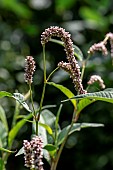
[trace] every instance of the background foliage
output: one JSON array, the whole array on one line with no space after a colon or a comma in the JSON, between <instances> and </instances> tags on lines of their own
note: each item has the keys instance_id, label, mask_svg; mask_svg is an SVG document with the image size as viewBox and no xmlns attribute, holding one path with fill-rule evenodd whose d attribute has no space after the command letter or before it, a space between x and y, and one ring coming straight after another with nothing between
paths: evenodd
<instances>
[{"instance_id":1,"label":"background foliage","mask_svg":"<svg viewBox=\"0 0 113 170\"><path fill-rule=\"evenodd\" d=\"M32 55L35 59L37 66L34 78L34 97L37 108L40 100L42 89L43 76L42 59L42 49L40 41L40 36L44 29L54 25L61 26L71 33L74 42L82 51L84 55L84 59L86 57L88 48L94 43L103 40L106 33L112 32L113 20L113 14L112 10L113 2L106 0L91 0L93 1L85 0L54 0L56 1L48 0L0 0L0 90L3 90L11 92L19 92L24 94L27 92L28 88L24 81L24 60L27 55ZM70 169L74 169L78 170L82 169L87 170L105 170L113 168L113 137L112 133L113 129L113 108L112 104L101 102L97 102L84 109L84 110L80 117L79 122L96 122L105 124L104 128L85 129L78 133L77 132L70 136L63 151L58 167L58 169L67 169L67 166L70 165ZM112 62L110 56L105 57L100 53L96 53L90 60L87 65L83 82L85 88L91 74L99 74L104 80L107 88L113 86L113 71ZM47 71L48 75L56 66L59 61L64 60L65 54L61 46L50 42L46 45ZM57 104L59 106L61 100L66 98L63 94L52 86L48 86L47 89L44 104ZM23 139L30 139L31 129L31 124L27 123L20 131L13 145L13 149L17 149L21 148ZM62 71L58 71L52 78L54 82L63 84L75 93L71 80L67 74ZM70 102L66 102L63 107L60 119L60 123L62 127L66 126L69 122L71 118L72 108ZM8 162L7 169L12 169L22 170L27 169L23 166L24 162L22 156L16 157L12 154L9 158ZM5 98L0 101L0 103L5 110L10 128L10 121L11 123L15 102L9 99ZM92 91L98 91L98 87L92 87ZM45 160L45 170L49 167ZM56 114L57 107L54 113Z\"/></svg>"}]
</instances>

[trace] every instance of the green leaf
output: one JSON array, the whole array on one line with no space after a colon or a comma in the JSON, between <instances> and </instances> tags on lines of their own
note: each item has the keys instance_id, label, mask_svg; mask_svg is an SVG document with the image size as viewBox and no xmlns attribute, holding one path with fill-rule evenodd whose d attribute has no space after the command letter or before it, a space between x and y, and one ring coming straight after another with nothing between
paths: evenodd
<instances>
[{"instance_id":1,"label":"green leaf","mask_svg":"<svg viewBox=\"0 0 113 170\"><path fill-rule=\"evenodd\" d=\"M0 91L0 98L7 97L12 97L12 94L8 92L4 91Z\"/></svg>"},{"instance_id":2,"label":"green leaf","mask_svg":"<svg viewBox=\"0 0 113 170\"><path fill-rule=\"evenodd\" d=\"M0 106L0 118L3 123L6 130L8 133L8 125L5 113L4 108L3 110L2 106Z\"/></svg>"},{"instance_id":3,"label":"green leaf","mask_svg":"<svg viewBox=\"0 0 113 170\"><path fill-rule=\"evenodd\" d=\"M43 149L45 149L49 151L53 151L57 149L56 146L55 146L51 144L46 144L48 145L45 145Z\"/></svg>"},{"instance_id":4,"label":"green leaf","mask_svg":"<svg viewBox=\"0 0 113 170\"><path fill-rule=\"evenodd\" d=\"M18 93L14 93L12 97L18 101L28 112L32 112L27 104L24 100L24 96L22 94Z\"/></svg>"},{"instance_id":5,"label":"green leaf","mask_svg":"<svg viewBox=\"0 0 113 170\"><path fill-rule=\"evenodd\" d=\"M53 133L51 127L46 124L39 122L39 125L45 128L50 135L54 134Z\"/></svg>"},{"instance_id":6,"label":"green leaf","mask_svg":"<svg viewBox=\"0 0 113 170\"><path fill-rule=\"evenodd\" d=\"M85 108L92 103L96 101L95 100L91 100L86 98L82 99L81 99L77 105L77 110L76 114L78 114Z\"/></svg>"},{"instance_id":7,"label":"green leaf","mask_svg":"<svg viewBox=\"0 0 113 170\"><path fill-rule=\"evenodd\" d=\"M18 156L24 154L24 147L22 147L17 153L15 156Z\"/></svg>"},{"instance_id":8,"label":"green leaf","mask_svg":"<svg viewBox=\"0 0 113 170\"><path fill-rule=\"evenodd\" d=\"M51 85L57 88L62 92L69 98L75 97L74 96L74 94L67 88L62 85L58 84L56 84L53 82L48 82L47 84ZM75 108L76 108L76 100L70 100Z\"/></svg>"},{"instance_id":9,"label":"green leaf","mask_svg":"<svg viewBox=\"0 0 113 170\"><path fill-rule=\"evenodd\" d=\"M109 90L106 90L98 92L83 94L75 96L72 98L70 99L84 99L82 98L93 99L95 101L100 100L101 101L110 102L108 103L113 103L113 88L111 91L111 89L107 89Z\"/></svg>"},{"instance_id":10,"label":"green leaf","mask_svg":"<svg viewBox=\"0 0 113 170\"><path fill-rule=\"evenodd\" d=\"M0 147L0 150L6 152L11 153L15 153L17 151L13 151Z\"/></svg>"},{"instance_id":11,"label":"green leaf","mask_svg":"<svg viewBox=\"0 0 113 170\"><path fill-rule=\"evenodd\" d=\"M54 157L55 152L56 154L57 148L57 147L51 144L46 144L48 145L45 145L43 149L46 149L52 157L53 155Z\"/></svg>"},{"instance_id":12,"label":"green leaf","mask_svg":"<svg viewBox=\"0 0 113 170\"><path fill-rule=\"evenodd\" d=\"M69 135L76 131L80 131L82 129L80 128L94 127L100 127L105 126L103 124L93 123L74 123L72 127L71 126L71 130L70 127L70 125L69 125L61 130L61 131L58 136L58 139L57 144L60 145L64 140L68 132L68 136ZM68 130L70 129L70 131Z\"/></svg>"},{"instance_id":13,"label":"green leaf","mask_svg":"<svg viewBox=\"0 0 113 170\"><path fill-rule=\"evenodd\" d=\"M32 114L29 114L29 115L25 117L26 118L24 119L23 119L18 122L17 123L14 127L10 130L8 138L8 145L9 147L12 146L12 143L17 134L22 127L26 122L26 120L25 119L29 119L32 117Z\"/></svg>"},{"instance_id":14,"label":"green leaf","mask_svg":"<svg viewBox=\"0 0 113 170\"><path fill-rule=\"evenodd\" d=\"M81 50L75 45L73 45L74 51L74 55L81 61L83 61L83 54ZM54 39L50 39L50 41L58 44L64 46L64 43L62 41Z\"/></svg>"}]
</instances>

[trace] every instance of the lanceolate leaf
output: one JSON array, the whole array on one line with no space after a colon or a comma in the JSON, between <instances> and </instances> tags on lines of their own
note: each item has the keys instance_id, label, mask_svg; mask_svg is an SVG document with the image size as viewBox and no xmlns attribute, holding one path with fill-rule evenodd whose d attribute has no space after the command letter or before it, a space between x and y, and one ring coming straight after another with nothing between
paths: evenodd
<instances>
[{"instance_id":1,"label":"lanceolate leaf","mask_svg":"<svg viewBox=\"0 0 113 170\"><path fill-rule=\"evenodd\" d=\"M0 91L0 98L7 97L12 97L12 94L8 92L4 91Z\"/></svg>"},{"instance_id":2,"label":"lanceolate leaf","mask_svg":"<svg viewBox=\"0 0 113 170\"><path fill-rule=\"evenodd\" d=\"M87 127L102 127L102 126L105 126L103 124L98 124L98 123L74 123L73 126L71 127L71 129L70 129L70 125L62 129L62 131L59 133L59 135L58 135L58 141L57 141L57 145L60 145L64 140L67 134L68 133L68 135L72 134L73 132L75 132L75 131L80 131L81 130L81 128L87 128ZM69 129L71 130L69 131ZM68 133L68 131L70 132Z\"/></svg>"},{"instance_id":3,"label":"lanceolate leaf","mask_svg":"<svg viewBox=\"0 0 113 170\"><path fill-rule=\"evenodd\" d=\"M31 112L30 108L29 107L25 101L24 100L24 96L22 94L18 93L14 93L13 96L13 98L17 100L27 111Z\"/></svg>"},{"instance_id":4,"label":"lanceolate leaf","mask_svg":"<svg viewBox=\"0 0 113 170\"><path fill-rule=\"evenodd\" d=\"M29 115L25 117L26 118L24 119L23 119L21 120L10 130L8 138L8 146L10 147L12 145L13 141L20 129L21 127L22 129L22 127L26 122L27 121L25 119L26 119L30 119L32 116L32 114L29 114Z\"/></svg>"},{"instance_id":5,"label":"lanceolate leaf","mask_svg":"<svg viewBox=\"0 0 113 170\"><path fill-rule=\"evenodd\" d=\"M107 102L112 103L113 103L113 90L109 89L111 90L106 90L98 92L93 93L89 93L81 95L78 95L70 99L80 99L84 98L96 100L97 101L98 100Z\"/></svg>"},{"instance_id":6,"label":"lanceolate leaf","mask_svg":"<svg viewBox=\"0 0 113 170\"><path fill-rule=\"evenodd\" d=\"M81 62L83 59L83 55L80 49L75 45L73 45L74 50L74 54ZM58 44L64 46L64 43L62 41L54 39L50 39L50 41Z\"/></svg>"},{"instance_id":7,"label":"lanceolate leaf","mask_svg":"<svg viewBox=\"0 0 113 170\"><path fill-rule=\"evenodd\" d=\"M62 85L56 84L52 82L48 82L47 84L51 85L57 88L61 91L69 98L73 98L74 96L74 94L67 88ZM75 108L76 108L76 100L71 100L72 103Z\"/></svg>"},{"instance_id":8,"label":"lanceolate leaf","mask_svg":"<svg viewBox=\"0 0 113 170\"><path fill-rule=\"evenodd\" d=\"M50 135L54 134L53 133L51 127L49 125L39 122L39 125L45 128Z\"/></svg>"}]
</instances>

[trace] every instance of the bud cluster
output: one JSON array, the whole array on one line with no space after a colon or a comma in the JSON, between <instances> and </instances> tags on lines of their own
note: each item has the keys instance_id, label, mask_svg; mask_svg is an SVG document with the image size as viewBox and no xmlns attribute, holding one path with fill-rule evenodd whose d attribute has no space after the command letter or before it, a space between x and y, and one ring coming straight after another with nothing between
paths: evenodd
<instances>
[{"instance_id":1,"label":"bud cluster","mask_svg":"<svg viewBox=\"0 0 113 170\"><path fill-rule=\"evenodd\" d=\"M71 78L73 79L73 81L76 91L77 91L81 94L87 93L86 92L83 88L82 81L80 75L81 75L80 70L80 68L77 61L76 60L74 56L74 52L73 43L71 39L71 34L70 36L69 32L66 32L65 29L55 26L56 27L51 27L47 29L42 33L41 38L41 44L43 45L47 43L50 39L51 37L55 36L60 37L64 44L65 49L66 53L67 59L69 63L64 63L63 61L58 64L58 68L59 67L63 69L69 73Z\"/></svg>"},{"instance_id":2,"label":"bud cluster","mask_svg":"<svg viewBox=\"0 0 113 170\"><path fill-rule=\"evenodd\" d=\"M43 170L43 164L42 160L43 156L42 147L43 149L43 144L42 139L38 136L34 136L36 137L32 137L34 138L29 142L26 140L23 141L24 152L25 166L31 169L42 170Z\"/></svg>"},{"instance_id":3,"label":"bud cluster","mask_svg":"<svg viewBox=\"0 0 113 170\"><path fill-rule=\"evenodd\" d=\"M34 58L31 56L27 56L25 60L25 72L24 77L25 75L25 81L29 84L31 84L33 81L33 75L36 67L35 64Z\"/></svg>"},{"instance_id":4,"label":"bud cluster","mask_svg":"<svg viewBox=\"0 0 113 170\"><path fill-rule=\"evenodd\" d=\"M87 82L90 86L91 85L96 82L98 82L101 88L104 89L105 87L104 81L102 79L99 75L93 75L89 78L91 79Z\"/></svg>"}]
</instances>

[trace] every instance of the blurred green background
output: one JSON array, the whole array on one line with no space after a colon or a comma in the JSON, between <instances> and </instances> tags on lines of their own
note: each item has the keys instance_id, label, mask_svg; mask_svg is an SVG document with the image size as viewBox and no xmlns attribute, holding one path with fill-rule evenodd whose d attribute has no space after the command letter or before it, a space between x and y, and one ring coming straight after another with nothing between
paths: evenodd
<instances>
[{"instance_id":1,"label":"blurred green background","mask_svg":"<svg viewBox=\"0 0 113 170\"><path fill-rule=\"evenodd\" d=\"M71 33L73 41L82 51L85 59L87 56L87 51L91 45L104 39L105 33L112 32L113 24L113 1L107 0L52 0L0 0L0 90L5 91L13 92L17 91L24 94L28 91L28 87L24 80L24 60L27 55L32 55L35 59L37 68L34 77L34 98L36 107L38 107L40 100L42 89L43 78L42 55L42 47L40 41L40 36L44 29L53 26L61 26ZM70 136L62 153L60 161L57 170L66 170L70 169L75 170L109 170L113 169L113 105L103 102L97 102L83 110L78 122L87 122L104 123L106 127L100 128L95 128L85 129ZM83 82L85 87L87 86L87 82L91 74L99 74L105 82L107 88L112 88L113 84L113 68L110 53L106 58L100 53L96 53L89 61L86 68ZM65 54L63 48L57 44L50 42L46 45L47 73L48 74L54 69L55 69L59 61L65 60ZM60 101L66 97L63 94L52 86L48 86L45 97L44 104L56 104L59 106ZM29 139L32 132L31 123L27 123L21 130L15 140L13 147L18 150L22 147L22 143L23 139ZM60 70L53 75L52 81L62 84L70 89L74 93L76 94L71 80L67 74ZM7 170L25 170L23 156L24 155L16 157L12 155L8 158ZM68 102L64 104L60 120L61 128L67 125L71 119L73 106ZM5 98L0 101L0 103L6 111L9 127L11 122L15 104L9 99ZM44 162L44 169L49 170L49 166L45 159ZM92 87L92 91L97 91L99 87ZM58 108L51 110L56 114ZM109 50L109 43L108 48Z\"/></svg>"}]
</instances>

